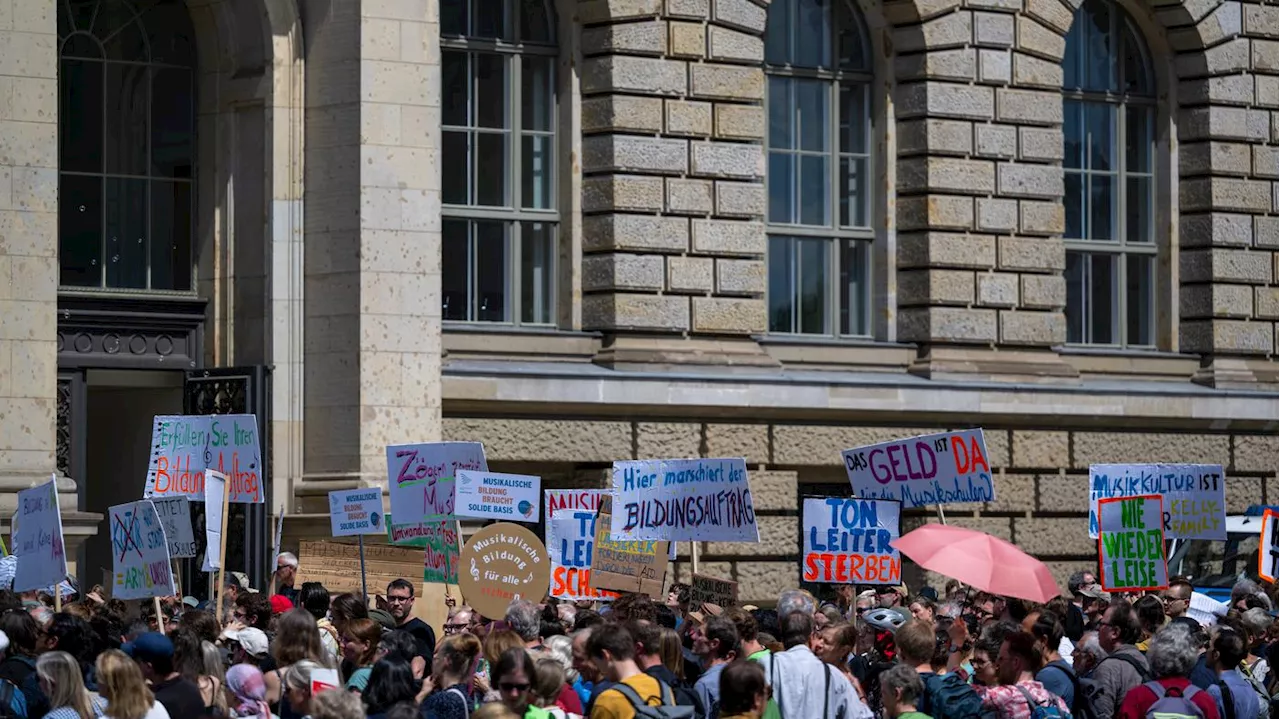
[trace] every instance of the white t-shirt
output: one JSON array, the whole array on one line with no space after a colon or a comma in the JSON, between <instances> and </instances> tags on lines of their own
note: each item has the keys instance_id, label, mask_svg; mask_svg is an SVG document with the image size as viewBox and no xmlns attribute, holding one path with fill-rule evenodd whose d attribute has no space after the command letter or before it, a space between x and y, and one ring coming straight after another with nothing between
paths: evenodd
<instances>
[{"instance_id":1,"label":"white t-shirt","mask_svg":"<svg viewBox=\"0 0 1280 719\"><path fill-rule=\"evenodd\" d=\"M773 696L785 716L818 719L872 719L873 714L838 668L827 665L803 645L798 645L782 653L774 653L758 660L764 670L766 682L774 687ZM828 689L824 698L823 690L825 685ZM775 677L778 684L772 685Z\"/></svg>"},{"instance_id":2,"label":"white t-shirt","mask_svg":"<svg viewBox=\"0 0 1280 719\"><path fill-rule=\"evenodd\" d=\"M143 719L170 719L170 715L165 708L160 702L156 701L151 707L145 715ZM115 719L107 714L106 719Z\"/></svg>"}]
</instances>

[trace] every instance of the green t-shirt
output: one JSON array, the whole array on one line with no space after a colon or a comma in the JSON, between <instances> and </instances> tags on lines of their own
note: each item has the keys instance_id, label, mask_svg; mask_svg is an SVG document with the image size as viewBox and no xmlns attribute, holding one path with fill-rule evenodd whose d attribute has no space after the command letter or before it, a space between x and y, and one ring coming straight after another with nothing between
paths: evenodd
<instances>
[{"instance_id":1,"label":"green t-shirt","mask_svg":"<svg viewBox=\"0 0 1280 719\"><path fill-rule=\"evenodd\" d=\"M762 658L770 656L771 652L767 649L763 649L749 655L747 659L754 661L760 661Z\"/></svg>"},{"instance_id":2,"label":"green t-shirt","mask_svg":"<svg viewBox=\"0 0 1280 719\"><path fill-rule=\"evenodd\" d=\"M920 711L910 711L898 715L897 719L933 719Z\"/></svg>"}]
</instances>

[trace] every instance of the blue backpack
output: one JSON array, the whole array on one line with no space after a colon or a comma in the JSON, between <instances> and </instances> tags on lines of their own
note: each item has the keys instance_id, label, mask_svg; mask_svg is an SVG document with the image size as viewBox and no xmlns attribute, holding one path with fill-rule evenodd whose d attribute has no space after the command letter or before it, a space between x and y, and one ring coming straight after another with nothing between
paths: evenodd
<instances>
[{"instance_id":1,"label":"blue backpack","mask_svg":"<svg viewBox=\"0 0 1280 719\"><path fill-rule=\"evenodd\" d=\"M1015 685L1016 689L1022 694L1030 709L1030 719L1071 719L1071 715L1062 711L1058 702L1052 697L1047 701L1038 701L1031 693L1021 686Z\"/></svg>"},{"instance_id":2,"label":"blue backpack","mask_svg":"<svg viewBox=\"0 0 1280 719\"><path fill-rule=\"evenodd\" d=\"M920 672L925 690L919 711L935 719L981 719L983 712L981 699L974 690L954 673L941 675L931 672Z\"/></svg>"}]
</instances>

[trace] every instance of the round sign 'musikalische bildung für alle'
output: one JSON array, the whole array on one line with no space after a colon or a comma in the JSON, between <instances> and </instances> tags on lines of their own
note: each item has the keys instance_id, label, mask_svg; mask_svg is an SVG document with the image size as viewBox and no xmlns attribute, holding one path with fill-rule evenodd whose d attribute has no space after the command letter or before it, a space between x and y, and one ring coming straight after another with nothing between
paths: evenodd
<instances>
[{"instance_id":1,"label":"round sign 'musikalische bildung f\u00fcr alle'","mask_svg":"<svg viewBox=\"0 0 1280 719\"><path fill-rule=\"evenodd\" d=\"M544 543L529 529L513 523L496 523L482 529L474 535L461 551L458 582L466 603L483 616L493 619L503 618L510 603L518 599L526 599L535 603L541 601L548 591L550 576L550 563Z\"/></svg>"}]
</instances>

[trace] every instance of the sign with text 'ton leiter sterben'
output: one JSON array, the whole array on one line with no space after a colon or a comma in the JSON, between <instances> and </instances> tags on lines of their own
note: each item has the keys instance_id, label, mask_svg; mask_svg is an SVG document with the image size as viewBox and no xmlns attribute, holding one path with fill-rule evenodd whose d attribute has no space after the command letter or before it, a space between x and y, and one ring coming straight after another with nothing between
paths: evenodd
<instances>
[{"instance_id":1,"label":"sign with text 'ton leiter sterben'","mask_svg":"<svg viewBox=\"0 0 1280 719\"><path fill-rule=\"evenodd\" d=\"M1143 495L1100 500L1098 505L1099 531L1098 543L1102 586L1107 591L1157 590L1168 587L1168 579L1164 541L1162 496L1158 495Z\"/></svg>"},{"instance_id":2,"label":"sign with text 'ton leiter sterben'","mask_svg":"<svg viewBox=\"0 0 1280 719\"><path fill-rule=\"evenodd\" d=\"M919 436L846 450L841 454L855 495L866 498L898 500L906 508L954 503L989 502L996 497L982 429L971 429Z\"/></svg>"},{"instance_id":3,"label":"sign with text 'ton leiter sterben'","mask_svg":"<svg viewBox=\"0 0 1280 719\"><path fill-rule=\"evenodd\" d=\"M460 470L455 477L455 512L458 517L465 517L535 523L539 521L540 512L539 507L541 478L536 476L494 473Z\"/></svg>"},{"instance_id":4,"label":"sign with text 'ton leiter sterben'","mask_svg":"<svg viewBox=\"0 0 1280 719\"><path fill-rule=\"evenodd\" d=\"M620 541L637 540L759 542L759 536L744 458L716 458L712 459L690 459L623 461L613 463L612 538Z\"/></svg>"},{"instance_id":5,"label":"sign with text 'ton leiter sterben'","mask_svg":"<svg viewBox=\"0 0 1280 719\"><path fill-rule=\"evenodd\" d=\"M806 497L803 506L803 579L807 582L847 584L901 584L901 558L899 552L889 544L900 535L901 504L893 500L877 500L857 498L818 498Z\"/></svg>"},{"instance_id":6,"label":"sign with text 'ton leiter sterben'","mask_svg":"<svg viewBox=\"0 0 1280 719\"><path fill-rule=\"evenodd\" d=\"M260 503L264 501L260 442L256 415L249 414L231 415L158 415L154 417L151 448L144 498L184 496L197 501L204 500L204 474L206 470L215 470L227 476L231 503Z\"/></svg>"},{"instance_id":7,"label":"sign with text 'ton leiter sterben'","mask_svg":"<svg viewBox=\"0 0 1280 719\"><path fill-rule=\"evenodd\" d=\"M1170 539L1196 539L1225 541L1227 537L1225 521L1225 480L1222 466L1210 464L1099 464L1090 466L1090 537L1098 537L1097 510L1099 499L1159 494L1163 499L1163 529Z\"/></svg>"},{"instance_id":8,"label":"sign with text 'ton leiter sterben'","mask_svg":"<svg viewBox=\"0 0 1280 719\"><path fill-rule=\"evenodd\" d=\"M477 442L438 442L388 446L386 447L390 504L394 512L395 524L392 530L392 542L398 544L412 542L423 535L424 523L433 520L454 519L454 480L459 470L488 471L482 444Z\"/></svg>"}]
</instances>

